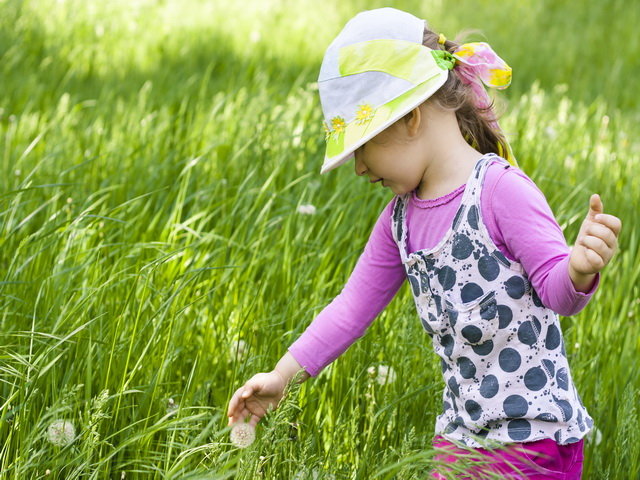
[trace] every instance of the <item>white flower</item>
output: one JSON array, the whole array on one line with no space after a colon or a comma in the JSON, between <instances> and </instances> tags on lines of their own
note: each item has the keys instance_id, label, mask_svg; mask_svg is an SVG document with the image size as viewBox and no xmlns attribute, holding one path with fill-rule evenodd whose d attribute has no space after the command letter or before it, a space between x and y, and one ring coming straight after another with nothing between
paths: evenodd
<instances>
[{"instance_id":1,"label":"white flower","mask_svg":"<svg viewBox=\"0 0 640 480\"><path fill-rule=\"evenodd\" d=\"M371 377L375 377L375 381L380 385L389 384L394 382L396 378L396 374L392 367L383 365L376 366L378 367L372 366L368 368L368 372Z\"/></svg>"},{"instance_id":2,"label":"white flower","mask_svg":"<svg viewBox=\"0 0 640 480\"><path fill-rule=\"evenodd\" d=\"M557 138L557 133L555 129L551 126L547 126L545 129L545 134L546 134L548 138L553 139Z\"/></svg>"},{"instance_id":3,"label":"white flower","mask_svg":"<svg viewBox=\"0 0 640 480\"><path fill-rule=\"evenodd\" d=\"M311 479L316 480L335 480L335 475L319 472L316 468L310 472L307 470L303 470L298 472L293 476L294 480L307 480Z\"/></svg>"},{"instance_id":4,"label":"white flower","mask_svg":"<svg viewBox=\"0 0 640 480\"><path fill-rule=\"evenodd\" d=\"M230 352L232 358L236 358L236 354L239 359L244 358L248 351L248 347L245 341L241 339L231 345Z\"/></svg>"},{"instance_id":5,"label":"white flower","mask_svg":"<svg viewBox=\"0 0 640 480\"><path fill-rule=\"evenodd\" d=\"M314 215L316 212L316 208L314 205L310 204L307 204L303 205L299 205L297 208L297 212L301 214Z\"/></svg>"},{"instance_id":6,"label":"white flower","mask_svg":"<svg viewBox=\"0 0 640 480\"><path fill-rule=\"evenodd\" d=\"M597 427L594 426L590 432L588 433L586 437L588 442L594 442L596 446L600 444L602 440L602 435L600 431Z\"/></svg>"},{"instance_id":7,"label":"white flower","mask_svg":"<svg viewBox=\"0 0 640 480\"><path fill-rule=\"evenodd\" d=\"M231 441L234 445L240 448L245 448L249 446L255 439L255 430L249 423L239 422L233 425L230 435Z\"/></svg>"},{"instance_id":8,"label":"white flower","mask_svg":"<svg viewBox=\"0 0 640 480\"><path fill-rule=\"evenodd\" d=\"M48 426L47 432L48 440L53 444L59 446L65 446L73 442L75 435L75 428L71 422L67 420L59 419L54 421Z\"/></svg>"},{"instance_id":9,"label":"white flower","mask_svg":"<svg viewBox=\"0 0 640 480\"><path fill-rule=\"evenodd\" d=\"M166 412L167 414L171 414L171 415L175 414L178 409L178 406L173 399L174 398L169 398L167 401Z\"/></svg>"}]
</instances>

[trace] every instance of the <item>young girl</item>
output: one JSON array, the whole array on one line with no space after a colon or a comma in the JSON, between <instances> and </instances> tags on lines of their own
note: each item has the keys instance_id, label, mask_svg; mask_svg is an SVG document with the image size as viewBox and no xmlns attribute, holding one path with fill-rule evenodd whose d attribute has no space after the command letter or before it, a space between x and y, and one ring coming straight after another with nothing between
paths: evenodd
<instances>
[{"instance_id":1,"label":"young girl","mask_svg":"<svg viewBox=\"0 0 640 480\"><path fill-rule=\"evenodd\" d=\"M510 148L496 121L491 104L482 84L502 88L510 84L511 70L486 43L457 44L427 29L425 21L391 7L361 12L349 21L326 51L319 77L319 92L326 122L327 148L322 174L354 158L355 173L390 189L395 195L379 216L367 245L344 289L291 346L272 372L256 374L234 393L228 408L229 423L248 421L254 427L270 407L276 407L288 382L302 370L301 381L316 375L358 339L408 278L422 325L441 361L444 384L442 413L437 417L433 445L457 454L474 449L491 462L491 469L507 478L581 478L583 438L594 425L577 392L567 360L558 315L574 315L584 308L599 285L599 273L614 255L621 226L619 218L605 214L598 194L591 195L587 214L573 248L569 248L541 190L517 167ZM490 439L507 448L499 449L482 448ZM442 461L455 461L455 456L440 455Z\"/></svg>"}]
</instances>

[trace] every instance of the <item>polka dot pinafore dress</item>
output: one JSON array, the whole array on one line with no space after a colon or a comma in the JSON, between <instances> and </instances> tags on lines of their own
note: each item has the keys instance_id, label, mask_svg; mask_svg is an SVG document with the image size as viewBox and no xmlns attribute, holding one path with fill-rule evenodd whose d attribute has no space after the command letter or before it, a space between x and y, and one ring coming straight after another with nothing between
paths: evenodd
<instances>
[{"instance_id":1,"label":"polka dot pinafore dress","mask_svg":"<svg viewBox=\"0 0 640 480\"><path fill-rule=\"evenodd\" d=\"M586 434L593 424L574 386L565 352L558 315L542 304L521 265L506 258L493 243L483 222L480 205L480 193L487 166L494 161L507 162L493 153L480 158L467 182L461 204L447 233L433 249L407 252L406 208L411 193L397 197L392 216L392 231L403 261L422 325L431 338L434 349L440 358L445 385L443 396L443 411L436 419L436 433L474 447L481 446L473 436L509 443L551 438L560 444L576 442Z\"/></svg>"}]
</instances>

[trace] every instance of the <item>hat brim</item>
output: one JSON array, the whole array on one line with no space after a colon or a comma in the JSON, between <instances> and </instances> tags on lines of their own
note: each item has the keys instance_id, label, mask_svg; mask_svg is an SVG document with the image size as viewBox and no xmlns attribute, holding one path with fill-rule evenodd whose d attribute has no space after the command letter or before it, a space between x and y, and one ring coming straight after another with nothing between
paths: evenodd
<instances>
[{"instance_id":1,"label":"hat brim","mask_svg":"<svg viewBox=\"0 0 640 480\"><path fill-rule=\"evenodd\" d=\"M443 70L433 77L376 109L373 115L365 122L354 121L348 124L338 133L332 132L327 139L324 161L320 173L324 174L346 163L353 158L355 150L428 99L444 84L448 77L448 70Z\"/></svg>"}]
</instances>

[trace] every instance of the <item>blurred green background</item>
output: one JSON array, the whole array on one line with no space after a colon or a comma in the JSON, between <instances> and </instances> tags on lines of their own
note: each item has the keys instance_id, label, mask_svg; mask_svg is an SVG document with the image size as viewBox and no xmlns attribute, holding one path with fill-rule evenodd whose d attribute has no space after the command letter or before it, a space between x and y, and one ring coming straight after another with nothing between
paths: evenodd
<instances>
[{"instance_id":1,"label":"blurred green background","mask_svg":"<svg viewBox=\"0 0 640 480\"><path fill-rule=\"evenodd\" d=\"M637 176L640 112L636 84L640 74L640 6L635 0L590 2L548 1L248 1L240 3L190 0L155 1L5 0L0 1L0 183L1 346L0 355L0 477L5 478L426 478L432 455L430 444L442 386L439 367L405 286L360 340L317 377L294 389L283 405L259 424L256 441L243 451L230 444L225 411L232 392L258 371L269 371L322 308L341 291L390 192L356 177L348 166L320 177L324 138L316 81L324 50L351 17L362 10L390 5L427 19L432 28L452 38L462 29L478 29L468 40L488 41L513 69L513 84L501 94L502 124L522 168L543 190L570 244L574 240L593 191L601 194L605 210L623 219L618 254L604 272L599 290L579 316L561 319L576 386L598 428L586 441L585 479L627 479L640 477L638 278L640 263L636 212L640 199ZM69 443L52 444L46 429L58 418L75 425ZM380 386L367 373L368 367L391 366L397 380ZM299 213L300 205L315 205L314 215Z\"/></svg>"}]
</instances>

